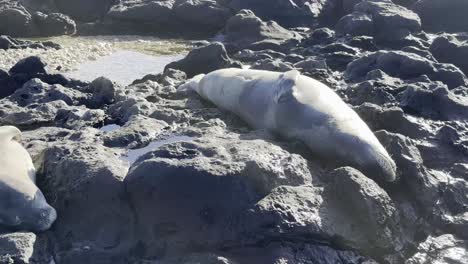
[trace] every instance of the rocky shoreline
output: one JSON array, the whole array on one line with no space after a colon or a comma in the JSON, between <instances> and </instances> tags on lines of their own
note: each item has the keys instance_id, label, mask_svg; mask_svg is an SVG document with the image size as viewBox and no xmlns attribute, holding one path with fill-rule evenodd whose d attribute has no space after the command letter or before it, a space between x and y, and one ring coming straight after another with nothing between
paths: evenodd
<instances>
[{"instance_id":1,"label":"rocky shoreline","mask_svg":"<svg viewBox=\"0 0 468 264\"><path fill-rule=\"evenodd\" d=\"M23 144L31 155L38 171L37 184L59 216L50 230L37 234L0 226L0 263L320 263L386 263L391 264L468 263L468 25L462 14L468 13L468 4L462 0L341 0L279 1L207 0L191 1L171 0L69 1L0 1L0 21L9 20L8 30L0 25L0 34L25 37L34 35L45 36L43 23L61 24L59 35L75 32L79 34L126 33L178 33L189 39L195 33L206 36L207 41L199 41L185 58L167 65L163 73L154 72L124 87L104 77L88 82L67 77L54 70L62 64L59 60L49 61L35 53L20 61L33 49L67 54L66 48L46 42L21 41L7 36L0 40L0 82L0 125L13 125L23 130ZM330 86L353 108L370 127L396 163L398 176L394 183L382 182L333 160L324 160L314 155L299 142L291 142L262 130L254 130L234 115L219 109L191 91L177 89L189 79L198 74L231 67L258 69L283 72L295 69ZM9 57L2 57L3 42L16 51Z\"/></svg>"}]
</instances>

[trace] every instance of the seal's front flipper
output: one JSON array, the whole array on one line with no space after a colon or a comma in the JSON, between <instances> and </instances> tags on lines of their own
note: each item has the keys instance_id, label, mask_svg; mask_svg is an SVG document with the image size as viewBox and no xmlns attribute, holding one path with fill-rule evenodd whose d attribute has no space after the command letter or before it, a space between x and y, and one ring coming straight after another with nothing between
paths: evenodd
<instances>
[{"instance_id":1,"label":"seal's front flipper","mask_svg":"<svg viewBox=\"0 0 468 264\"><path fill-rule=\"evenodd\" d=\"M298 79L300 75L300 72L296 70L291 70L280 75L278 82L278 84L275 92L274 101L279 104L290 100L294 98L294 88Z\"/></svg>"},{"instance_id":2,"label":"seal's front flipper","mask_svg":"<svg viewBox=\"0 0 468 264\"><path fill-rule=\"evenodd\" d=\"M0 127L0 140L6 141L10 141L13 140L19 142L21 142L22 135L20 130L17 128L13 126L4 126Z\"/></svg>"}]
</instances>

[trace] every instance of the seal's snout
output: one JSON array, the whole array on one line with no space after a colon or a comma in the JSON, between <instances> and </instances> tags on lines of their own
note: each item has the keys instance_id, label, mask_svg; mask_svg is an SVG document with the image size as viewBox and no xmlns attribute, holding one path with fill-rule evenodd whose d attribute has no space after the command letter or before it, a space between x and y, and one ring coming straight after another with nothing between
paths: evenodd
<instances>
[{"instance_id":1,"label":"seal's snout","mask_svg":"<svg viewBox=\"0 0 468 264\"><path fill-rule=\"evenodd\" d=\"M37 225L34 229L39 232L45 231L49 229L55 221L57 218L57 214L56 210L52 207L48 206L44 208L39 210L38 213L37 220L38 218Z\"/></svg>"}]
</instances>

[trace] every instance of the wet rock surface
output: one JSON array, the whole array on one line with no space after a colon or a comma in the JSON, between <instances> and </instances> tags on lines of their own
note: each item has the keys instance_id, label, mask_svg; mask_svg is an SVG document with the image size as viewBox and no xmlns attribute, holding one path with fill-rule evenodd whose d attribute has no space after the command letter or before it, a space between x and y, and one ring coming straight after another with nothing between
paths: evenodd
<instances>
[{"instance_id":1,"label":"wet rock surface","mask_svg":"<svg viewBox=\"0 0 468 264\"><path fill-rule=\"evenodd\" d=\"M0 125L15 125L24 131L23 142L38 169L37 184L58 214L57 222L47 232L35 234L2 228L0 238L0 263L328 263L467 263L468 199L468 98L466 59L466 33L449 34L435 30L463 31L462 21L457 28L453 23L462 1L325 1L159 1L81 2L77 9L67 9L78 2L64 1L0 1L0 20L14 15L16 32L33 29L35 12L59 18L47 28L55 32L55 26L69 30L73 22L56 13L68 14L79 23L95 21L118 28L125 24L131 30L139 23L172 31L188 23L215 38L200 42L184 59L168 65L163 73L150 74L125 87L103 77L88 83L69 79L49 69L40 57L29 57L0 72ZM343 167L335 161L317 158L300 142L290 142L266 131L250 128L237 117L214 106L193 92L177 89L194 75L229 67L243 67L279 71L295 69L328 85L357 112L373 131L397 165L397 181L390 183L382 182L351 167ZM7 49L21 49L43 44L1 36L0 44ZM434 7L442 6L455 14L438 26L429 22L440 14ZM305 28L289 27L303 25L304 17L317 24ZM334 26L325 23L327 17L339 22Z\"/></svg>"}]
</instances>

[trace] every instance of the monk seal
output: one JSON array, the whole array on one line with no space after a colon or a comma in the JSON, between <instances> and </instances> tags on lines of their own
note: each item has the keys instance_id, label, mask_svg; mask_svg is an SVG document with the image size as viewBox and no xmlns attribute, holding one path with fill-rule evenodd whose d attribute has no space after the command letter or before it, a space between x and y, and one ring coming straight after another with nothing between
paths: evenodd
<instances>
[{"instance_id":1,"label":"monk seal","mask_svg":"<svg viewBox=\"0 0 468 264\"><path fill-rule=\"evenodd\" d=\"M266 129L289 139L297 140L304 143L315 154L322 157L335 160L358 169L374 179L380 178L390 182L396 180L396 164L363 120L331 89L323 83L303 75L295 70L284 73L257 70L229 68L215 71L205 75L197 75L179 88L183 90L192 89L205 99L210 101L220 108L232 112L240 117L251 126L257 129Z\"/></svg>"},{"instance_id":2,"label":"monk seal","mask_svg":"<svg viewBox=\"0 0 468 264\"><path fill-rule=\"evenodd\" d=\"M56 211L47 203L43 194L35 184L36 171L31 158L29 154L20 143L21 137L21 132L18 128L11 126L1 126L0 131L0 225L9 228L17 230L24 230L38 232L48 230L57 217Z\"/></svg>"}]
</instances>

